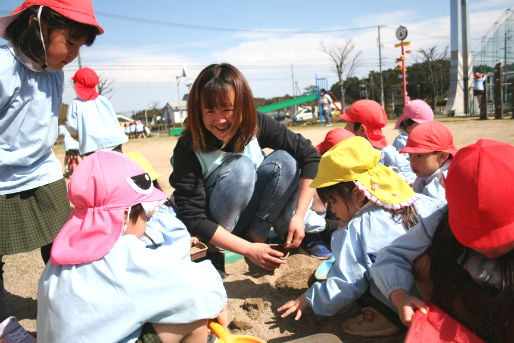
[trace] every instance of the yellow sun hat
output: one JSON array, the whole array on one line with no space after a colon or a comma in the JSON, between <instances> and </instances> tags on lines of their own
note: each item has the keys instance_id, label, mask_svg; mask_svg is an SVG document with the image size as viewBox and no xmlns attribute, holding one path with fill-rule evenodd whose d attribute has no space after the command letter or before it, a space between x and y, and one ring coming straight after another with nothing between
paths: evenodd
<instances>
[{"instance_id":1,"label":"yellow sun hat","mask_svg":"<svg viewBox=\"0 0 514 343\"><path fill-rule=\"evenodd\" d=\"M412 188L395 172L391 169L378 163L381 157L381 152L373 147L369 141L363 137L355 136L340 142L326 152L321 158L318 173L316 177L310 185L313 188L322 188L334 185L341 182L346 182L353 181L366 196L370 200L382 207L390 209L397 209L409 206L418 198Z\"/></svg>"},{"instance_id":2,"label":"yellow sun hat","mask_svg":"<svg viewBox=\"0 0 514 343\"><path fill-rule=\"evenodd\" d=\"M139 165L150 177L152 181L153 181L161 177L162 177L162 175L157 173L154 169L153 167L146 157L144 157L141 153L135 152L129 152L124 154L131 159Z\"/></svg>"}]
</instances>

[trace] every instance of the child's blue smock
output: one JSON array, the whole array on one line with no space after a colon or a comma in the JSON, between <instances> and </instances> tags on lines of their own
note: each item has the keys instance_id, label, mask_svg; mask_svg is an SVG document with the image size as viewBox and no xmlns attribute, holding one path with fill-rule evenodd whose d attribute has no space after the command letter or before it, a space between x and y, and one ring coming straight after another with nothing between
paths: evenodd
<instances>
[{"instance_id":1,"label":"child's blue smock","mask_svg":"<svg viewBox=\"0 0 514 343\"><path fill-rule=\"evenodd\" d=\"M421 193L428 196L439 200L443 202L446 202L444 181L447 175L451 160L447 160L438 170L426 178L417 177L413 185L413 188L416 193Z\"/></svg>"},{"instance_id":2,"label":"child's blue smock","mask_svg":"<svg viewBox=\"0 0 514 343\"><path fill-rule=\"evenodd\" d=\"M38 341L55 343L80 342L135 342L140 334L142 326L146 323L178 324L189 323L202 319L216 318L227 302L226 292L219 274L209 261L197 263L191 262L188 254L186 258L177 258L174 234L164 233L164 243L155 249L146 248L145 243L133 235L122 235L109 253L100 260L80 265L56 265L48 263L39 281L38 290L38 310L37 323Z\"/></svg>"},{"instance_id":3,"label":"child's blue smock","mask_svg":"<svg viewBox=\"0 0 514 343\"><path fill-rule=\"evenodd\" d=\"M349 222L346 226L334 232L331 239L331 247L335 261L327 276L327 281L317 282L306 291L305 298L316 314L326 316L332 316L364 294L368 288L372 279L370 269L376 259L379 250L388 245L395 239L406 233L405 228L400 218L393 218L391 213L378 205L368 202ZM431 198L420 195L420 199L414 203L420 223L415 226L425 226L425 221L431 218L432 213L437 212L442 204ZM437 217L440 219L442 213Z\"/></svg>"},{"instance_id":4,"label":"child's blue smock","mask_svg":"<svg viewBox=\"0 0 514 343\"><path fill-rule=\"evenodd\" d=\"M159 206L147 221L145 234L151 238L151 240L145 236L141 238L149 248L156 248L165 243L165 238L169 240L174 247L173 252L175 258L180 259L190 260L191 240L191 236L187 230L186 226L176 217L176 214L173 208L163 204L164 205Z\"/></svg>"},{"instance_id":5,"label":"child's blue smock","mask_svg":"<svg viewBox=\"0 0 514 343\"><path fill-rule=\"evenodd\" d=\"M408 184L412 184L416 178L416 174L412 170L409 161L392 146L387 146L378 150L382 151L381 152L381 157L379 163L388 167L392 169L400 175Z\"/></svg>"},{"instance_id":6,"label":"child's blue smock","mask_svg":"<svg viewBox=\"0 0 514 343\"><path fill-rule=\"evenodd\" d=\"M390 299L390 295L394 290L403 289L409 293L414 286L413 261L419 256L425 252L427 248L431 245L433 236L443 216L447 211L447 206L443 203L439 202L440 208L430 214L421 222L412 228L404 235L396 239L388 246L381 250L375 262L371 268L372 279L382 294L388 299ZM428 209L424 208L425 212Z\"/></svg>"},{"instance_id":7,"label":"child's blue smock","mask_svg":"<svg viewBox=\"0 0 514 343\"><path fill-rule=\"evenodd\" d=\"M63 141L64 147L65 152L71 150L78 150L79 148L79 143L74 139L73 138L67 129L65 125L59 125L59 136L63 137Z\"/></svg>"},{"instance_id":8,"label":"child's blue smock","mask_svg":"<svg viewBox=\"0 0 514 343\"><path fill-rule=\"evenodd\" d=\"M392 145L398 152L406 146L408 135L407 133L402 131L395 139Z\"/></svg>"},{"instance_id":9,"label":"child's blue smock","mask_svg":"<svg viewBox=\"0 0 514 343\"><path fill-rule=\"evenodd\" d=\"M54 182L63 178L61 165L54 154L52 148L57 139L58 115L62 102L63 84L64 76L62 71L37 71L30 69L14 56L16 50L10 46L0 46L0 160L1 164L0 173L0 194L10 194L36 188ZM15 56L22 56L17 51Z\"/></svg>"},{"instance_id":10,"label":"child's blue smock","mask_svg":"<svg viewBox=\"0 0 514 343\"><path fill-rule=\"evenodd\" d=\"M78 98L74 99L69 106L67 116L67 125L71 134L79 137L79 149L80 155L82 155L103 149L112 148L122 144L128 141L128 139L120 125L115 112L110 102L104 97L99 95L95 100L84 101Z\"/></svg>"}]
</instances>

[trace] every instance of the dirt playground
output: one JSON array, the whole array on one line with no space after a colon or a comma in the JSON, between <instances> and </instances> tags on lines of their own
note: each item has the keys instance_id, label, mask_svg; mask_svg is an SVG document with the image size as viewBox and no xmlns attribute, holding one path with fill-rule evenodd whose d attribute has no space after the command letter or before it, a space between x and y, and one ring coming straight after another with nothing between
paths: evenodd
<instances>
[{"instance_id":1,"label":"dirt playground","mask_svg":"<svg viewBox=\"0 0 514 343\"><path fill-rule=\"evenodd\" d=\"M290 317L282 319L275 310L287 301L295 298L303 292L313 280L312 276L320 261L306 255L300 250L292 251L285 264L272 273L263 272L241 259L226 266L228 276L224 282L229 297L228 308L232 321L229 326L231 333L253 335L270 342L279 343L321 332L337 334L344 343L359 342L403 342L404 334L381 338L368 339L345 335L341 330L341 322L346 318L351 317L358 313L358 307L350 306L335 317L327 318L316 316L311 310L307 310L298 322ZM7 293L5 298L9 314L15 315L29 332L36 334L37 283L44 266L38 250L15 255L5 256L4 277ZM475 118L458 118L435 118L449 127L453 134L455 145L459 148L475 142L481 138L494 139L514 144L514 120L510 119L480 121ZM169 162L177 137L155 137L130 141L122 147L125 152L133 151L143 153L150 161L157 172L163 175L161 182L166 192L171 193L173 189L169 186L168 178L172 170ZM331 128L321 127L317 125L295 126L291 129L304 135L315 145L322 141L328 129L339 127L344 127L344 123L337 123ZM395 121L391 120L384 131L390 145L399 131L393 130ZM59 160L63 162L64 154L62 145L56 145L54 150Z\"/></svg>"}]
</instances>

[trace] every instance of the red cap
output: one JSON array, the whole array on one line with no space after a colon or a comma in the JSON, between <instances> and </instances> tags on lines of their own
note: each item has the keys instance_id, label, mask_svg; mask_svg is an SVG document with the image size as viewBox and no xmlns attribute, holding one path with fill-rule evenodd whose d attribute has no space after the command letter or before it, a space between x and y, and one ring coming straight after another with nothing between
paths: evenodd
<instances>
[{"instance_id":1,"label":"red cap","mask_svg":"<svg viewBox=\"0 0 514 343\"><path fill-rule=\"evenodd\" d=\"M383 148L388 145L385 137L381 129L387 125L387 115L385 111L379 103L373 100L364 99L356 101L352 104L347 112L340 115L340 118L345 121L356 122L360 123L364 126L368 138L374 147L379 148Z\"/></svg>"},{"instance_id":2,"label":"red cap","mask_svg":"<svg viewBox=\"0 0 514 343\"><path fill-rule=\"evenodd\" d=\"M492 140L481 139L475 143L459 150L452 160L445 183L449 214L449 222L452 232L460 243L473 249L493 249L505 246L514 241L514 212L512 208L512 200L514 192L514 146L506 143Z\"/></svg>"},{"instance_id":3,"label":"red cap","mask_svg":"<svg viewBox=\"0 0 514 343\"><path fill-rule=\"evenodd\" d=\"M74 82L74 88L77 94L80 99L85 101L92 100L96 99L99 95L97 91L96 86L99 82L98 76L95 71L90 68L85 67L78 70L72 78L71 78Z\"/></svg>"},{"instance_id":4,"label":"red cap","mask_svg":"<svg viewBox=\"0 0 514 343\"><path fill-rule=\"evenodd\" d=\"M9 25L22 11L32 6L43 6L48 7L67 18L77 22L93 26L99 30L99 35L104 33L103 29L96 20L91 0L27 0L9 15L0 17L0 37L7 38L5 35L5 30Z\"/></svg>"},{"instance_id":5,"label":"red cap","mask_svg":"<svg viewBox=\"0 0 514 343\"><path fill-rule=\"evenodd\" d=\"M336 128L329 131L326 135L324 141L323 141L315 147L321 155L323 154L335 145L343 140L355 136L352 132L343 128Z\"/></svg>"},{"instance_id":6,"label":"red cap","mask_svg":"<svg viewBox=\"0 0 514 343\"><path fill-rule=\"evenodd\" d=\"M436 151L444 151L449 152L453 157L456 153L457 149L453 143L453 137L449 129L444 125L438 122L431 121L420 124L413 129L409 135L407 141L406 146L399 151L402 153L428 153Z\"/></svg>"}]
</instances>

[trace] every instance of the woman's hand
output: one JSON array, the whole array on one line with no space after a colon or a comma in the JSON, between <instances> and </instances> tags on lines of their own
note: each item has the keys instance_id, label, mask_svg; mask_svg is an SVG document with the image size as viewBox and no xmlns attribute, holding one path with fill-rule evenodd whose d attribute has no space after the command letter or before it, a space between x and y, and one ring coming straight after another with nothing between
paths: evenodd
<instances>
[{"instance_id":1,"label":"woman's hand","mask_svg":"<svg viewBox=\"0 0 514 343\"><path fill-rule=\"evenodd\" d=\"M295 320L299 320L305 310L307 309L308 305L305 299L305 293L301 294L297 299L290 301L289 301L283 305L279 308L278 309L279 312L286 311L281 315L281 319L286 317L292 313L296 312Z\"/></svg>"},{"instance_id":2,"label":"woman's hand","mask_svg":"<svg viewBox=\"0 0 514 343\"><path fill-rule=\"evenodd\" d=\"M246 255L250 260L254 264L263 269L268 270L274 270L282 264L286 262L286 261L279 258L283 256L283 253L279 251L272 249L268 244L264 243L251 243L251 246Z\"/></svg>"},{"instance_id":3,"label":"woman's hand","mask_svg":"<svg viewBox=\"0 0 514 343\"><path fill-rule=\"evenodd\" d=\"M390 296L391 300L398 310L399 315L400 319L405 326L410 327L414 313L418 309L425 314L427 313L426 307L426 303L422 300L418 298L414 297L410 295L403 289L399 289L392 292Z\"/></svg>"},{"instance_id":4,"label":"woman's hand","mask_svg":"<svg viewBox=\"0 0 514 343\"><path fill-rule=\"evenodd\" d=\"M286 249L297 248L305 236L304 216L299 215L295 213L290 220L288 232L284 246Z\"/></svg>"}]
</instances>

